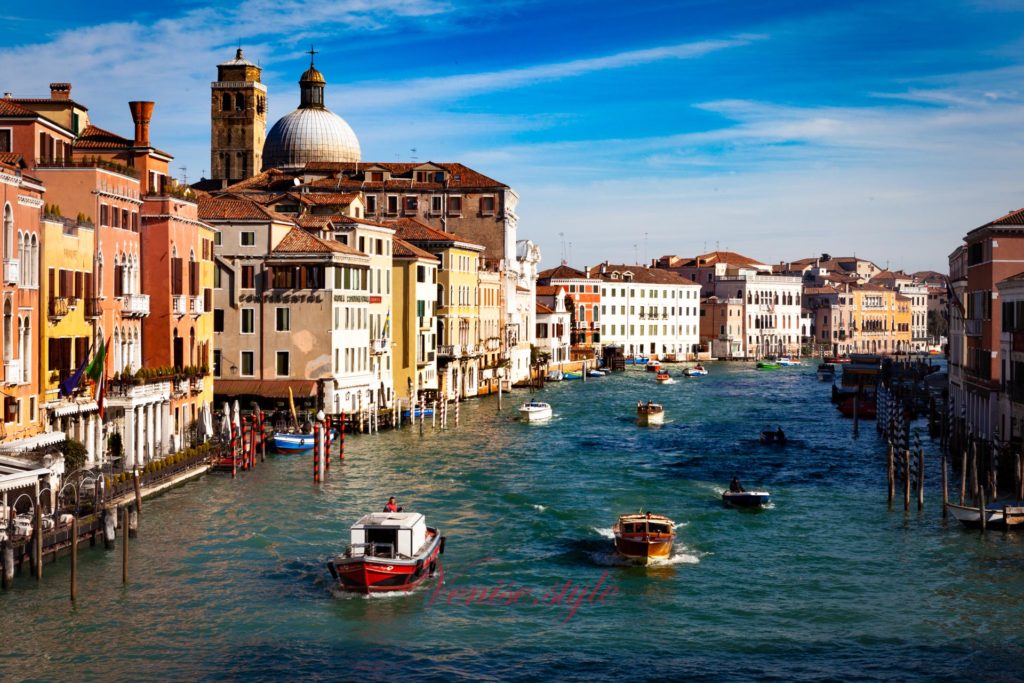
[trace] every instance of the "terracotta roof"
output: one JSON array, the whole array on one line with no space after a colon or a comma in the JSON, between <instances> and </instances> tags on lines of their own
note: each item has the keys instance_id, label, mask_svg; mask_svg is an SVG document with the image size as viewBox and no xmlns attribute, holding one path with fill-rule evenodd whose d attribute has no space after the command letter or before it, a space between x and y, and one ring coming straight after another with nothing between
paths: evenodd
<instances>
[{"instance_id":1,"label":"terracotta roof","mask_svg":"<svg viewBox=\"0 0 1024 683\"><path fill-rule=\"evenodd\" d=\"M133 141L95 126L89 124L81 133L74 143L75 149L121 149L135 146Z\"/></svg>"},{"instance_id":2,"label":"terracotta roof","mask_svg":"<svg viewBox=\"0 0 1024 683\"><path fill-rule=\"evenodd\" d=\"M10 98L0 98L0 116L11 117L34 117L39 116L36 112L19 104Z\"/></svg>"},{"instance_id":3,"label":"terracotta roof","mask_svg":"<svg viewBox=\"0 0 1024 683\"><path fill-rule=\"evenodd\" d=\"M413 186L426 188L433 186L439 187L488 188L504 188L508 186L460 163L454 162L363 162L358 163L350 162L312 162L306 165L306 170L342 173L350 177L364 177L366 168L388 170L393 178L399 177L411 183L416 170L422 170L426 167L435 166L447 172L448 178L447 183L413 182Z\"/></svg>"},{"instance_id":4,"label":"terracotta roof","mask_svg":"<svg viewBox=\"0 0 1024 683\"><path fill-rule=\"evenodd\" d=\"M350 204L358 197L358 193L352 192L290 192L285 195L280 195L280 198L288 197L293 198L304 204L316 206L323 205L346 205Z\"/></svg>"},{"instance_id":5,"label":"terracotta roof","mask_svg":"<svg viewBox=\"0 0 1024 683\"><path fill-rule=\"evenodd\" d=\"M271 254L288 254L341 253L353 255L366 255L354 248L333 240L323 240L300 228L292 228L273 250Z\"/></svg>"},{"instance_id":6,"label":"terracotta roof","mask_svg":"<svg viewBox=\"0 0 1024 683\"><path fill-rule=\"evenodd\" d=\"M392 227L396 229L396 235L402 239L411 242L457 242L475 247L484 248L483 246L470 241L454 233L440 231L414 218L401 218L389 223L387 227Z\"/></svg>"},{"instance_id":7,"label":"terracotta roof","mask_svg":"<svg viewBox=\"0 0 1024 683\"><path fill-rule=\"evenodd\" d=\"M224 198L198 194L198 217L203 220L267 220L275 218L275 215L265 209L257 203L244 199Z\"/></svg>"},{"instance_id":8,"label":"terracotta roof","mask_svg":"<svg viewBox=\"0 0 1024 683\"><path fill-rule=\"evenodd\" d=\"M536 292L538 296L556 296L558 292L564 289L562 286L546 285L537 285Z\"/></svg>"},{"instance_id":9,"label":"terracotta roof","mask_svg":"<svg viewBox=\"0 0 1024 683\"><path fill-rule=\"evenodd\" d=\"M679 275L673 271L664 269L649 268L637 265L624 265L602 264L598 268L598 278L606 282L630 282L652 284L683 285L690 285L696 287L701 285ZM633 274L633 280L623 280L622 275L627 271ZM614 280L612 276L616 271L620 276Z\"/></svg>"},{"instance_id":10,"label":"terracotta roof","mask_svg":"<svg viewBox=\"0 0 1024 683\"><path fill-rule=\"evenodd\" d=\"M1024 225L1024 209L1018 209L1009 212L1006 214L980 227L1007 225Z\"/></svg>"},{"instance_id":11,"label":"terracotta roof","mask_svg":"<svg viewBox=\"0 0 1024 683\"><path fill-rule=\"evenodd\" d=\"M536 302L536 313L541 314L554 314L555 312L553 309L540 302Z\"/></svg>"},{"instance_id":12,"label":"terracotta roof","mask_svg":"<svg viewBox=\"0 0 1024 683\"><path fill-rule=\"evenodd\" d=\"M583 280L588 279L585 273L575 269L565 264L562 264L554 268L543 271L538 274L538 280L569 279L579 279Z\"/></svg>"},{"instance_id":13,"label":"terracotta roof","mask_svg":"<svg viewBox=\"0 0 1024 683\"><path fill-rule=\"evenodd\" d=\"M762 262L734 252L722 251L715 251L704 254L697 255L691 265L701 266L722 263L739 266L756 265L767 265Z\"/></svg>"},{"instance_id":14,"label":"terracotta roof","mask_svg":"<svg viewBox=\"0 0 1024 683\"><path fill-rule=\"evenodd\" d=\"M838 290L833 287L825 286L821 287L804 287L803 291L804 295L827 294L837 294Z\"/></svg>"},{"instance_id":15,"label":"terracotta roof","mask_svg":"<svg viewBox=\"0 0 1024 683\"><path fill-rule=\"evenodd\" d=\"M439 260L436 256L405 241L399 238L394 238L392 254L397 257L404 258L415 258L426 259L437 262Z\"/></svg>"},{"instance_id":16,"label":"terracotta roof","mask_svg":"<svg viewBox=\"0 0 1024 683\"><path fill-rule=\"evenodd\" d=\"M332 220L331 216L307 215L303 215L293 219L297 224L303 228L307 229L313 229L326 230L330 228Z\"/></svg>"},{"instance_id":17,"label":"terracotta roof","mask_svg":"<svg viewBox=\"0 0 1024 683\"><path fill-rule=\"evenodd\" d=\"M21 168L25 167L23 156L21 154L13 152L0 152L0 162L7 165Z\"/></svg>"}]
</instances>

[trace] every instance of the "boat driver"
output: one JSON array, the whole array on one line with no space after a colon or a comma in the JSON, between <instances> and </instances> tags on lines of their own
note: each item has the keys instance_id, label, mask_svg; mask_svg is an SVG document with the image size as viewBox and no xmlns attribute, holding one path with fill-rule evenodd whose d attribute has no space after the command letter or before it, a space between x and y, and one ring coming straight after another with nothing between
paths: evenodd
<instances>
[{"instance_id":1,"label":"boat driver","mask_svg":"<svg viewBox=\"0 0 1024 683\"><path fill-rule=\"evenodd\" d=\"M394 512L402 512L402 507L397 505L396 499L392 495L385 506L383 511L387 513Z\"/></svg>"},{"instance_id":2,"label":"boat driver","mask_svg":"<svg viewBox=\"0 0 1024 683\"><path fill-rule=\"evenodd\" d=\"M731 492L739 493L744 492L744 490L739 481L737 477L734 476L730 484L729 488Z\"/></svg>"}]
</instances>

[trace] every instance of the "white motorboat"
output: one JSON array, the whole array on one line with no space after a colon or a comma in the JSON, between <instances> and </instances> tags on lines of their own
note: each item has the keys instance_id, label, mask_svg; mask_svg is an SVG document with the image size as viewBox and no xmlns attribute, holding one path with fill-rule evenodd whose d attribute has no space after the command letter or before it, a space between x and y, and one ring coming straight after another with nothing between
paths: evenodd
<instances>
[{"instance_id":1,"label":"white motorboat","mask_svg":"<svg viewBox=\"0 0 1024 683\"><path fill-rule=\"evenodd\" d=\"M536 422L552 418L552 409L549 403L532 400L523 404L519 409L520 416L523 421L530 422Z\"/></svg>"},{"instance_id":2,"label":"white motorboat","mask_svg":"<svg viewBox=\"0 0 1024 683\"><path fill-rule=\"evenodd\" d=\"M784 357L779 358L777 362L779 366L785 367L794 366L800 366L801 364L799 360L784 356Z\"/></svg>"}]
</instances>

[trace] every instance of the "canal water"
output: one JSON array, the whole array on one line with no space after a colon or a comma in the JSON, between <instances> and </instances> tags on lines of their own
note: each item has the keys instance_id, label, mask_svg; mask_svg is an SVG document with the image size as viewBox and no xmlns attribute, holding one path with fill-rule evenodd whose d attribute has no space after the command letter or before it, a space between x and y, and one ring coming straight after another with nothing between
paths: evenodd
<instances>
[{"instance_id":1,"label":"canal water","mask_svg":"<svg viewBox=\"0 0 1024 683\"><path fill-rule=\"evenodd\" d=\"M526 391L507 395L499 413L496 397L462 403L460 425L445 432L410 428L348 439L344 464L333 463L325 484L314 486L309 457L275 456L237 479L214 473L145 503L140 535L130 546L130 585L122 588L120 553L91 548L80 554L79 599L74 607L68 601L69 561L46 566L43 583L19 575L14 589L0 596L0 680L282 680L505 680L622 678L762 680L841 679L1019 679L1024 673L1024 540L1018 535L968 533L942 524L937 457L931 457L925 512L887 511L884 451L870 421L857 435L829 402L829 384L816 382L813 365L762 373L748 364L711 364L709 376L660 387L639 368L596 381L550 384L538 396L554 405L555 418L547 425L526 425L514 419ZM334 593L324 560L344 547L348 525L366 512L379 510L390 494L448 536L443 579L409 595L365 598ZM609 531L618 514L638 510L666 514L678 523L673 559L651 569L622 566L613 554ZM774 506L757 514L723 508L718 497L734 474L747 487L771 490ZM640 428L632 421L637 399L664 403L668 421L661 428ZM791 441L782 448L758 444L758 431L782 425ZM926 450L937 452L919 424Z\"/></svg>"}]
</instances>

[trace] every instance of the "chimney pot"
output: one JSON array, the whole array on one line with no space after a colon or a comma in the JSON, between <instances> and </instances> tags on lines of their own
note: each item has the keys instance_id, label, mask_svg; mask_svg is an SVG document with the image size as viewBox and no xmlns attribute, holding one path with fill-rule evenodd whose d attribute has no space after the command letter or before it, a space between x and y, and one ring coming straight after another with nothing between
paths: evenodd
<instances>
[{"instance_id":1,"label":"chimney pot","mask_svg":"<svg viewBox=\"0 0 1024 683\"><path fill-rule=\"evenodd\" d=\"M71 93L71 84L64 82L55 82L50 84L51 94L51 100L69 100Z\"/></svg>"},{"instance_id":2,"label":"chimney pot","mask_svg":"<svg viewBox=\"0 0 1024 683\"><path fill-rule=\"evenodd\" d=\"M154 102L150 101L130 101L129 105L135 127L135 134L134 145L137 147L146 147L150 146L149 135L149 126L154 106Z\"/></svg>"}]
</instances>

